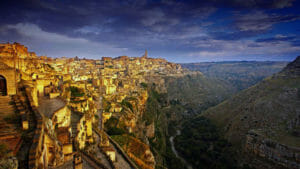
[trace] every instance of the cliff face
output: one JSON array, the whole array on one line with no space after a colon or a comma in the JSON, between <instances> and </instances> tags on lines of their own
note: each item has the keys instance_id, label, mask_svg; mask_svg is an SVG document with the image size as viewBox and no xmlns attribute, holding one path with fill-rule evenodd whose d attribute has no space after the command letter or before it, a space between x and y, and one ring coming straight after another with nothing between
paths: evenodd
<instances>
[{"instance_id":1,"label":"cliff face","mask_svg":"<svg viewBox=\"0 0 300 169\"><path fill-rule=\"evenodd\" d=\"M246 137L246 141L245 148L247 152L252 153L263 158L267 159L287 168L295 169L300 168L300 148L298 147L293 147L281 144L276 141L272 140L258 134L254 131L249 131Z\"/></svg>"}]
</instances>

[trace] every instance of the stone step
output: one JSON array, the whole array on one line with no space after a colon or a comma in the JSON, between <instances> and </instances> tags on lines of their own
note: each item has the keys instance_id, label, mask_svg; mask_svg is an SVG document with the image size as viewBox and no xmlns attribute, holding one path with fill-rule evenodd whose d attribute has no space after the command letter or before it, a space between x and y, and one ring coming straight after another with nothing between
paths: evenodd
<instances>
[{"instance_id":1,"label":"stone step","mask_svg":"<svg viewBox=\"0 0 300 169\"><path fill-rule=\"evenodd\" d=\"M12 101L10 99L6 100L2 99L2 101L0 98L0 103L2 104L6 103L4 104L8 104Z\"/></svg>"},{"instance_id":2,"label":"stone step","mask_svg":"<svg viewBox=\"0 0 300 169\"><path fill-rule=\"evenodd\" d=\"M14 126L10 125L6 125L1 127L0 128L6 129L1 131L0 132L1 133L9 131L13 131L17 128Z\"/></svg>"},{"instance_id":3,"label":"stone step","mask_svg":"<svg viewBox=\"0 0 300 169\"><path fill-rule=\"evenodd\" d=\"M0 101L0 105L12 105L14 104L10 103L10 101Z\"/></svg>"},{"instance_id":4,"label":"stone step","mask_svg":"<svg viewBox=\"0 0 300 169\"><path fill-rule=\"evenodd\" d=\"M9 106L14 107L14 105L6 104L0 104L0 108L1 107Z\"/></svg>"},{"instance_id":5,"label":"stone step","mask_svg":"<svg viewBox=\"0 0 300 169\"><path fill-rule=\"evenodd\" d=\"M0 105L0 108L12 107L16 107L15 106L9 105Z\"/></svg>"},{"instance_id":6,"label":"stone step","mask_svg":"<svg viewBox=\"0 0 300 169\"><path fill-rule=\"evenodd\" d=\"M9 100L5 101L7 100L0 100L0 105L7 104L7 105L11 104L11 101Z\"/></svg>"},{"instance_id":7,"label":"stone step","mask_svg":"<svg viewBox=\"0 0 300 169\"><path fill-rule=\"evenodd\" d=\"M8 110L10 111L4 110L6 111L0 111L0 116L4 115L4 116L12 114L14 114L14 110Z\"/></svg>"},{"instance_id":8,"label":"stone step","mask_svg":"<svg viewBox=\"0 0 300 169\"><path fill-rule=\"evenodd\" d=\"M0 108L0 114L2 112L6 112L11 111L9 112L14 112L15 109L11 107L6 107L8 108Z\"/></svg>"},{"instance_id":9,"label":"stone step","mask_svg":"<svg viewBox=\"0 0 300 169\"><path fill-rule=\"evenodd\" d=\"M8 106L6 107L0 107L0 110L9 109L14 109L14 107Z\"/></svg>"},{"instance_id":10,"label":"stone step","mask_svg":"<svg viewBox=\"0 0 300 169\"><path fill-rule=\"evenodd\" d=\"M9 98L0 98L1 102L2 100L7 101L11 101L12 99L8 97Z\"/></svg>"},{"instance_id":11,"label":"stone step","mask_svg":"<svg viewBox=\"0 0 300 169\"><path fill-rule=\"evenodd\" d=\"M19 137L16 135L17 133L8 135L3 135L1 136L0 134L0 140L7 139L11 139Z\"/></svg>"},{"instance_id":12,"label":"stone step","mask_svg":"<svg viewBox=\"0 0 300 169\"><path fill-rule=\"evenodd\" d=\"M14 109L0 109L0 114L10 114L15 112Z\"/></svg>"},{"instance_id":13,"label":"stone step","mask_svg":"<svg viewBox=\"0 0 300 169\"><path fill-rule=\"evenodd\" d=\"M2 135L13 134L17 133L16 130L16 128L12 128L9 130L6 129L5 131L1 131L0 133L0 137ZM1 130L5 130L3 129L1 129L0 127Z\"/></svg>"},{"instance_id":14,"label":"stone step","mask_svg":"<svg viewBox=\"0 0 300 169\"><path fill-rule=\"evenodd\" d=\"M4 130L0 132L1 133L8 133L12 131L15 131L16 129L16 127L14 126L2 126L4 127L0 127L1 130ZM8 128L9 128L9 129L8 130Z\"/></svg>"},{"instance_id":15,"label":"stone step","mask_svg":"<svg viewBox=\"0 0 300 169\"><path fill-rule=\"evenodd\" d=\"M15 109L10 107L8 108L0 108L0 113L1 113L4 112L2 113L9 112L14 112Z\"/></svg>"},{"instance_id":16,"label":"stone step","mask_svg":"<svg viewBox=\"0 0 300 169\"><path fill-rule=\"evenodd\" d=\"M4 103L6 104L2 103L1 102L0 107L5 106L10 106L15 107L15 106L8 103Z\"/></svg>"},{"instance_id":17,"label":"stone step","mask_svg":"<svg viewBox=\"0 0 300 169\"><path fill-rule=\"evenodd\" d=\"M0 99L1 102L0 103L9 103L13 100L9 99Z\"/></svg>"},{"instance_id":18,"label":"stone step","mask_svg":"<svg viewBox=\"0 0 300 169\"><path fill-rule=\"evenodd\" d=\"M0 137L4 135L8 135L17 133L15 129L13 130L8 130L0 132Z\"/></svg>"},{"instance_id":19,"label":"stone step","mask_svg":"<svg viewBox=\"0 0 300 169\"><path fill-rule=\"evenodd\" d=\"M11 100L0 100L0 105L3 104L10 104L11 102Z\"/></svg>"},{"instance_id":20,"label":"stone step","mask_svg":"<svg viewBox=\"0 0 300 169\"><path fill-rule=\"evenodd\" d=\"M0 135L12 134L16 133L16 129L15 128L13 129L2 131L1 130Z\"/></svg>"},{"instance_id":21,"label":"stone step","mask_svg":"<svg viewBox=\"0 0 300 169\"><path fill-rule=\"evenodd\" d=\"M5 115L0 115L0 116L1 121L5 121L8 117L9 118L13 116L11 114L7 114Z\"/></svg>"},{"instance_id":22,"label":"stone step","mask_svg":"<svg viewBox=\"0 0 300 169\"><path fill-rule=\"evenodd\" d=\"M6 104L3 103L1 105L0 103L0 107L4 106L8 106L15 107L15 106L8 103L4 103Z\"/></svg>"},{"instance_id":23,"label":"stone step","mask_svg":"<svg viewBox=\"0 0 300 169\"><path fill-rule=\"evenodd\" d=\"M0 99L0 102L3 103L10 103L12 101L9 99Z\"/></svg>"},{"instance_id":24,"label":"stone step","mask_svg":"<svg viewBox=\"0 0 300 169\"><path fill-rule=\"evenodd\" d=\"M11 114L15 114L15 109L9 109L1 110L0 108L0 115L6 115Z\"/></svg>"},{"instance_id":25,"label":"stone step","mask_svg":"<svg viewBox=\"0 0 300 169\"><path fill-rule=\"evenodd\" d=\"M11 101L11 98L0 98L0 101Z\"/></svg>"},{"instance_id":26,"label":"stone step","mask_svg":"<svg viewBox=\"0 0 300 169\"><path fill-rule=\"evenodd\" d=\"M12 108L8 108L6 109L0 109L0 113L7 113L7 112L11 113L16 112L13 110L16 110Z\"/></svg>"}]
</instances>

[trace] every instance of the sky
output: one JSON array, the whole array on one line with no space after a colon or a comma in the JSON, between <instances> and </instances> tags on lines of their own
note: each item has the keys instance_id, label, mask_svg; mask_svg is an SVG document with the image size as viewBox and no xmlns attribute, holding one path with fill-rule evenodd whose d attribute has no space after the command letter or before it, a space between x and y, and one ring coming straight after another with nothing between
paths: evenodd
<instances>
[{"instance_id":1,"label":"sky","mask_svg":"<svg viewBox=\"0 0 300 169\"><path fill-rule=\"evenodd\" d=\"M124 55L136 57L144 54L146 48L150 57L161 57L173 62L182 63L216 61L238 61L242 60L273 61L290 61L296 58L300 53L300 2L296 0L187 0L54 0L12 0L1 2L0 11L0 43L18 42L28 47L29 51L33 51L40 55L45 55L51 57L74 57L99 59L103 56L115 57Z\"/></svg>"}]
</instances>

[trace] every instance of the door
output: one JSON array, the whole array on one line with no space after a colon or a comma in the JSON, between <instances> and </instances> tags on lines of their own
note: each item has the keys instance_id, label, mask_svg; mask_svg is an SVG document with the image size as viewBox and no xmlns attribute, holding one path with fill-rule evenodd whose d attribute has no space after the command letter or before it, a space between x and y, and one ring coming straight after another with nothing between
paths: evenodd
<instances>
[{"instance_id":1,"label":"door","mask_svg":"<svg viewBox=\"0 0 300 169\"><path fill-rule=\"evenodd\" d=\"M6 79L2 76L0 74L0 97L2 95L3 96L7 95L7 88Z\"/></svg>"}]
</instances>

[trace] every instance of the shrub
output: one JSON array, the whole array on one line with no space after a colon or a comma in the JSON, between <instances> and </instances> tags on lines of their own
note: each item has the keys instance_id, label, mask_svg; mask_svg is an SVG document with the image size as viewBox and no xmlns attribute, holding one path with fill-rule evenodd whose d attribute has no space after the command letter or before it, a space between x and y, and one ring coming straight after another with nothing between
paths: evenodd
<instances>
[{"instance_id":1,"label":"shrub","mask_svg":"<svg viewBox=\"0 0 300 169\"><path fill-rule=\"evenodd\" d=\"M109 127L107 133L110 135L121 135L126 133L127 132L123 129L116 127L111 127L110 129Z\"/></svg>"}]
</instances>

